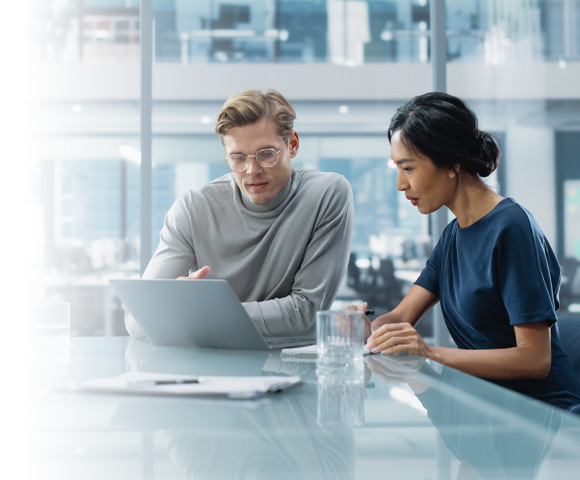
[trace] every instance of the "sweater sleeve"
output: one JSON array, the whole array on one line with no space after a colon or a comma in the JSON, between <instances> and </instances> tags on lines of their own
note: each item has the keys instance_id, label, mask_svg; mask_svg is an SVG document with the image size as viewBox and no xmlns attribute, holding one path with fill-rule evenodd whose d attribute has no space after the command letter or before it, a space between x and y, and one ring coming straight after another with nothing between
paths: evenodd
<instances>
[{"instance_id":1,"label":"sweater sleeve","mask_svg":"<svg viewBox=\"0 0 580 480\"><path fill-rule=\"evenodd\" d=\"M190 214L188 198L189 193L177 200L167 214L164 221L164 225L161 231L159 244L143 275L143 279L172 279L189 274L190 269L197 269L193 243L193 224Z\"/></svg>"},{"instance_id":2,"label":"sweater sleeve","mask_svg":"<svg viewBox=\"0 0 580 480\"><path fill-rule=\"evenodd\" d=\"M291 293L286 296L258 302L245 302L244 306L260 332L265 336L300 335L311 335L315 333L315 311L330 308L338 291L346 271L350 251L353 228L353 199L350 185L344 177L339 176L321 204L317 219L299 269L295 274ZM293 248L290 243L286 248Z\"/></svg>"}]
</instances>

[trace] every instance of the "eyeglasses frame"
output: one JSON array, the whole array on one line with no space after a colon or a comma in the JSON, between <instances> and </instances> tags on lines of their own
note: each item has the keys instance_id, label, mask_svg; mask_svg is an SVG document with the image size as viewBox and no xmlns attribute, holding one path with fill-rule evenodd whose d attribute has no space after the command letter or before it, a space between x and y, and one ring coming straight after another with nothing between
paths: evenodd
<instances>
[{"instance_id":1,"label":"eyeglasses frame","mask_svg":"<svg viewBox=\"0 0 580 480\"><path fill-rule=\"evenodd\" d=\"M233 171L228 161L228 154L224 157L224 161L226 165L229 170L235 173L243 173L247 170L249 162L249 158L253 157L260 166L264 168L272 168L278 164L280 157L279 155L287 139L284 139L283 142L277 150L272 147L267 147L259 149L256 154L250 155L243 155L246 159L245 168L240 171ZM277 157L276 162L272 165L264 165L257 160L257 156L259 152L264 150L272 150L276 151Z\"/></svg>"}]
</instances>

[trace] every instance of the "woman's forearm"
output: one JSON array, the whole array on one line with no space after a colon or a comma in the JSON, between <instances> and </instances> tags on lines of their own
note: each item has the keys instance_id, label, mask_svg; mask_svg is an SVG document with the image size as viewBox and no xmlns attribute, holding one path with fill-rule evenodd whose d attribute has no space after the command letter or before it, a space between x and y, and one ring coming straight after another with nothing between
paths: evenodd
<instances>
[{"instance_id":1,"label":"woman's forearm","mask_svg":"<svg viewBox=\"0 0 580 480\"><path fill-rule=\"evenodd\" d=\"M437 303L438 299L430 292L418 285L413 285L407 294L398 306L391 311L375 319L372 323L372 330L375 331L382 325L406 322L414 327L427 311L431 309L433 305Z\"/></svg>"},{"instance_id":2,"label":"woman's forearm","mask_svg":"<svg viewBox=\"0 0 580 480\"><path fill-rule=\"evenodd\" d=\"M516 341L516 346L508 348L488 349L460 349L428 346L414 328L408 322L386 323L377 329L373 329L373 333L367 342L367 347L375 353L391 354L405 352L423 356L470 374L491 379L544 378L548 375L551 365L551 350L550 329L547 322L542 322L514 326Z\"/></svg>"},{"instance_id":3,"label":"woman's forearm","mask_svg":"<svg viewBox=\"0 0 580 480\"><path fill-rule=\"evenodd\" d=\"M549 373L551 364L551 356L539 354L537 350L530 346L519 346L510 348L486 350L472 350L438 347L431 347L432 354L431 358L438 362L475 376L497 380L518 379L528 378L541 379L545 378Z\"/></svg>"}]
</instances>

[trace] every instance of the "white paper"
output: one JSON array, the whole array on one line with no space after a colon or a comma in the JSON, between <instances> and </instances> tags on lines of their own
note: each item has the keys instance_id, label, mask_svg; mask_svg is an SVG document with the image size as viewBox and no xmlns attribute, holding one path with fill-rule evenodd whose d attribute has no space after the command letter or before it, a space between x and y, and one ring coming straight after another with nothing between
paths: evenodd
<instances>
[{"instance_id":1,"label":"white paper","mask_svg":"<svg viewBox=\"0 0 580 480\"><path fill-rule=\"evenodd\" d=\"M201 376L197 377L184 375L163 374L142 372L129 372L115 377L94 379L83 382L80 386L81 390L112 393L181 396L219 396L231 398L252 398L272 392L280 391L291 386L298 384L301 380L299 376L264 376L242 377L212 376ZM164 385L156 385L154 381L186 381L197 378L200 383L183 383Z\"/></svg>"},{"instance_id":2,"label":"white paper","mask_svg":"<svg viewBox=\"0 0 580 480\"><path fill-rule=\"evenodd\" d=\"M288 348L282 349L282 354L289 355L310 355L316 357L317 355L317 345L308 345L308 346ZM370 350L363 346L363 355L367 355L371 354Z\"/></svg>"}]
</instances>

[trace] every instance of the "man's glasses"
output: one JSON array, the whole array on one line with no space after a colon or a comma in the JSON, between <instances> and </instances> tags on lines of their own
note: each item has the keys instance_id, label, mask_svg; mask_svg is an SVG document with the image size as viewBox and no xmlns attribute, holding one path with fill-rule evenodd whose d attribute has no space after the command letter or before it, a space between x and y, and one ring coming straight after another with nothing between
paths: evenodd
<instances>
[{"instance_id":1,"label":"man's glasses","mask_svg":"<svg viewBox=\"0 0 580 480\"><path fill-rule=\"evenodd\" d=\"M275 167L279 160L279 153L282 149L282 145L278 150L271 148L260 149L255 155L231 154L226 155L225 162L229 169L237 173L241 173L246 171L250 158L254 157L260 166L267 168Z\"/></svg>"}]
</instances>

